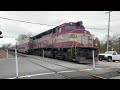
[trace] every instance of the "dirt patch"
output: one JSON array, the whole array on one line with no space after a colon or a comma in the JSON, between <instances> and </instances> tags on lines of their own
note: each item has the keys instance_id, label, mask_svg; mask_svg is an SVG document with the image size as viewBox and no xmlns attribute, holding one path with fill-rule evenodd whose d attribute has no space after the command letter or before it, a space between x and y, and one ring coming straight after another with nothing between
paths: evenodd
<instances>
[{"instance_id":1,"label":"dirt patch","mask_svg":"<svg viewBox=\"0 0 120 90\"><path fill-rule=\"evenodd\" d=\"M0 59L5 58L7 58L7 52L3 50L0 50Z\"/></svg>"}]
</instances>

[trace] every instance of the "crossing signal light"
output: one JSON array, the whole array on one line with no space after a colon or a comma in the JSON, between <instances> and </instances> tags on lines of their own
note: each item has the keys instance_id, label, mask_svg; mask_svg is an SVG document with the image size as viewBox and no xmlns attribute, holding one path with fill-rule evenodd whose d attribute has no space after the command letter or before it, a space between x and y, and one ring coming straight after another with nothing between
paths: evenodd
<instances>
[{"instance_id":1,"label":"crossing signal light","mask_svg":"<svg viewBox=\"0 0 120 90\"><path fill-rule=\"evenodd\" d=\"M2 33L2 31L0 31L0 36Z\"/></svg>"},{"instance_id":2,"label":"crossing signal light","mask_svg":"<svg viewBox=\"0 0 120 90\"><path fill-rule=\"evenodd\" d=\"M2 34L2 31L0 31L0 35ZM1 38L3 38L3 36L0 36L0 39Z\"/></svg>"}]
</instances>

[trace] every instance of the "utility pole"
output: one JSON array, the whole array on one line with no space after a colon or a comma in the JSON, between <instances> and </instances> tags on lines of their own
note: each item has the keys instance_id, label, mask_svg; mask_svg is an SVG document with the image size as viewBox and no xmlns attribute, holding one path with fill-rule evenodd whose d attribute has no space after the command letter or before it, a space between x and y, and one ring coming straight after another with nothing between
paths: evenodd
<instances>
[{"instance_id":1,"label":"utility pole","mask_svg":"<svg viewBox=\"0 0 120 90\"><path fill-rule=\"evenodd\" d=\"M108 31L107 44L107 51L109 51L109 37L110 25L110 15L112 11L107 12L105 13L109 13L108 26Z\"/></svg>"}]
</instances>

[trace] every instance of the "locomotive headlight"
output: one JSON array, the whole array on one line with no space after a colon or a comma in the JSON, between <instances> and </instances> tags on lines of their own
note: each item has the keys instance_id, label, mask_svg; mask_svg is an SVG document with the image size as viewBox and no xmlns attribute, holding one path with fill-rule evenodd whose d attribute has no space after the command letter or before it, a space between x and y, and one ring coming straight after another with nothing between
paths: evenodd
<instances>
[{"instance_id":1,"label":"locomotive headlight","mask_svg":"<svg viewBox=\"0 0 120 90\"><path fill-rule=\"evenodd\" d=\"M77 38L77 35L76 34L72 34L71 33L70 38Z\"/></svg>"},{"instance_id":2,"label":"locomotive headlight","mask_svg":"<svg viewBox=\"0 0 120 90\"><path fill-rule=\"evenodd\" d=\"M88 37L91 39L92 39L92 37Z\"/></svg>"}]
</instances>

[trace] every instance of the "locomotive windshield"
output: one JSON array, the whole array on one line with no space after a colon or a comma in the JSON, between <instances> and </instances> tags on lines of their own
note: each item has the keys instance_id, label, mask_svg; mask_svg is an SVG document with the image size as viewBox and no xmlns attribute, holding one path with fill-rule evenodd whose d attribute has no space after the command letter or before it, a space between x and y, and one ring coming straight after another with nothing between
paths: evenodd
<instances>
[{"instance_id":1,"label":"locomotive windshield","mask_svg":"<svg viewBox=\"0 0 120 90\"><path fill-rule=\"evenodd\" d=\"M85 29L83 25L82 26L82 22L78 22L76 23L70 23L65 25L65 29L68 30L72 30L81 29Z\"/></svg>"},{"instance_id":2,"label":"locomotive windshield","mask_svg":"<svg viewBox=\"0 0 120 90\"><path fill-rule=\"evenodd\" d=\"M73 30L77 29L77 26L65 26L65 29L68 30Z\"/></svg>"}]
</instances>

